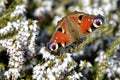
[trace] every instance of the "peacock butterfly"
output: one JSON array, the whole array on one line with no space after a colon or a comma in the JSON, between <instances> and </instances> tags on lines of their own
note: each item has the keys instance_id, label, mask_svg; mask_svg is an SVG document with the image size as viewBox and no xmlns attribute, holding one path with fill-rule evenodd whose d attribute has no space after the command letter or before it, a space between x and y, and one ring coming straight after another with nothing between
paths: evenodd
<instances>
[{"instance_id":1,"label":"peacock butterfly","mask_svg":"<svg viewBox=\"0 0 120 80\"><path fill-rule=\"evenodd\" d=\"M59 21L56 28L55 32L54 32L52 37L48 44L47 45L48 50L53 51L55 52L59 50L59 51L64 50L70 46L74 47L74 45L77 45L81 43L86 39L85 36L87 34L94 31L95 29L99 28L104 21L104 17L103 16L99 14L100 15L90 15L83 12L78 12L76 11L72 13L67 16L63 17L62 20Z\"/></svg>"}]
</instances>

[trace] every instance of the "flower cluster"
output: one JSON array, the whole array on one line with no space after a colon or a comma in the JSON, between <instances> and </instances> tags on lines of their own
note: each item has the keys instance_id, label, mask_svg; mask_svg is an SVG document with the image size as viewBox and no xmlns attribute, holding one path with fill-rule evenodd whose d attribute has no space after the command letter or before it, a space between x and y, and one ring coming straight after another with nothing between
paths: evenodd
<instances>
[{"instance_id":1,"label":"flower cluster","mask_svg":"<svg viewBox=\"0 0 120 80\"><path fill-rule=\"evenodd\" d=\"M120 74L120 60L119 62L120 58L120 53L119 55L120 49L120 45L119 43L116 47L116 53L109 59L107 63L107 67L105 71L104 70L105 74L106 76L107 74L106 78L108 79L112 79L112 78L117 80L118 78L119 80Z\"/></svg>"},{"instance_id":2,"label":"flower cluster","mask_svg":"<svg viewBox=\"0 0 120 80\"><path fill-rule=\"evenodd\" d=\"M26 13L25 6L26 5L17 5L15 9L15 10L11 15L12 19L13 17L17 17L21 15L24 16L25 11Z\"/></svg>"},{"instance_id":3,"label":"flower cluster","mask_svg":"<svg viewBox=\"0 0 120 80\"><path fill-rule=\"evenodd\" d=\"M46 0L44 1L40 1L40 4L42 2L41 6L36 9L35 8L34 16L40 16L44 14L45 13L50 13L52 11L53 1L53 0L50 1ZM38 3L38 2L39 1L35 2Z\"/></svg>"},{"instance_id":4,"label":"flower cluster","mask_svg":"<svg viewBox=\"0 0 120 80\"><path fill-rule=\"evenodd\" d=\"M7 1L8 0L0 0L0 14L4 14L3 13L6 9L5 3L6 5Z\"/></svg>"},{"instance_id":5,"label":"flower cluster","mask_svg":"<svg viewBox=\"0 0 120 80\"><path fill-rule=\"evenodd\" d=\"M46 61L42 63L42 62L37 65L33 68L33 79L37 79L37 80L41 79L45 80L44 79L54 80L59 79L63 79L65 78L70 80L75 79L79 79L83 77L82 73L83 74L81 71L84 70L84 74L86 73L87 75L89 71L90 66L91 67L92 67L91 63L82 61L80 61L79 66L71 56L72 54L67 53L65 54L61 54L58 56L53 55L46 51L45 48L42 48L39 53L43 56L42 58L43 62L44 60ZM76 72L75 69L76 69L78 68L81 70L78 72ZM70 75L71 74L73 75Z\"/></svg>"},{"instance_id":6,"label":"flower cluster","mask_svg":"<svg viewBox=\"0 0 120 80\"><path fill-rule=\"evenodd\" d=\"M106 60L106 55L104 51L99 51L98 53L98 57L96 57L95 61L98 62L99 65L101 65L101 64L104 60L105 58Z\"/></svg>"},{"instance_id":7,"label":"flower cluster","mask_svg":"<svg viewBox=\"0 0 120 80\"><path fill-rule=\"evenodd\" d=\"M62 79L64 77L65 73L66 73L70 70L72 70L70 69L74 67L71 65L76 65L76 63L75 63L70 55L71 54L61 54L61 56L56 56L52 55L45 50L45 48L42 48L39 53L43 56L43 60L45 60L45 62L43 63L41 63L37 65L33 68L33 79L38 79L36 80L43 79L47 79L51 80Z\"/></svg>"},{"instance_id":8,"label":"flower cluster","mask_svg":"<svg viewBox=\"0 0 120 80\"><path fill-rule=\"evenodd\" d=\"M9 22L7 23L7 27L6 25L5 27L0 29L0 37L4 36L5 35L10 32L13 32L14 30L18 30L20 25L19 24L20 21L18 20L15 22L11 22L13 23Z\"/></svg>"},{"instance_id":9,"label":"flower cluster","mask_svg":"<svg viewBox=\"0 0 120 80\"><path fill-rule=\"evenodd\" d=\"M18 32L14 37L16 38L14 39L6 39L0 40L0 44L3 45L1 46L7 49L7 52L9 56L9 65L10 69L9 70L5 72L5 77L6 75L8 79L9 78L12 76L13 80L14 78L18 78L20 75L19 73L23 68L25 61L26 63L27 56L25 59L25 55L26 55L30 57L34 56L36 51L36 45L35 40L38 34L39 34L39 30L36 24L36 21L33 21L31 25L29 25L27 20L25 21L21 21L17 20L19 21L11 23L9 21L8 25L5 28L1 29L1 33L3 36L6 32L7 34L7 31L13 31L13 29L17 30ZM17 72L19 75L16 75Z\"/></svg>"},{"instance_id":10,"label":"flower cluster","mask_svg":"<svg viewBox=\"0 0 120 80\"><path fill-rule=\"evenodd\" d=\"M11 78L9 77L13 77L10 79L16 79L21 76L20 75L20 74L18 69L16 68L10 68L6 73L5 71L6 78L9 79Z\"/></svg>"}]
</instances>

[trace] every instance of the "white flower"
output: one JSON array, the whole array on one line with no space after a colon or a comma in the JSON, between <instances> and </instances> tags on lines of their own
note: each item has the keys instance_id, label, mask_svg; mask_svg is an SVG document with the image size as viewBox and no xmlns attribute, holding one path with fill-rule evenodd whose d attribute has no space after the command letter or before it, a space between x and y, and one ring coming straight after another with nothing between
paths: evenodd
<instances>
[{"instance_id":1,"label":"white flower","mask_svg":"<svg viewBox=\"0 0 120 80\"><path fill-rule=\"evenodd\" d=\"M52 22L55 27L60 19L61 21L61 17L57 16L55 16Z\"/></svg>"},{"instance_id":2,"label":"white flower","mask_svg":"<svg viewBox=\"0 0 120 80\"><path fill-rule=\"evenodd\" d=\"M36 65L33 69L34 70L40 70L40 64Z\"/></svg>"},{"instance_id":3,"label":"white flower","mask_svg":"<svg viewBox=\"0 0 120 80\"><path fill-rule=\"evenodd\" d=\"M24 13L26 10L25 9L25 5L18 5L20 6L16 6L15 11L10 15L12 18L16 16L17 16L21 15L19 14L24 15Z\"/></svg>"},{"instance_id":4,"label":"white flower","mask_svg":"<svg viewBox=\"0 0 120 80\"><path fill-rule=\"evenodd\" d=\"M83 69L84 63L85 62L81 60L79 65L81 69Z\"/></svg>"},{"instance_id":5,"label":"white flower","mask_svg":"<svg viewBox=\"0 0 120 80\"><path fill-rule=\"evenodd\" d=\"M106 57L106 53L105 55L104 51L99 51L98 54L99 56L94 60L99 63L99 66Z\"/></svg>"},{"instance_id":6,"label":"white flower","mask_svg":"<svg viewBox=\"0 0 120 80\"><path fill-rule=\"evenodd\" d=\"M55 59L55 56L51 55L48 51L45 50L45 47L42 47L39 53L42 54L44 59Z\"/></svg>"},{"instance_id":7,"label":"white flower","mask_svg":"<svg viewBox=\"0 0 120 80\"><path fill-rule=\"evenodd\" d=\"M48 0L44 1L43 1L42 5L44 9L48 12L50 12L52 9L53 2L51 1L46 1Z\"/></svg>"},{"instance_id":8,"label":"white flower","mask_svg":"<svg viewBox=\"0 0 120 80\"><path fill-rule=\"evenodd\" d=\"M33 68L33 74L32 78L35 79L39 80L40 79L42 78L42 75L40 75L44 73L41 71L41 66L39 64L37 65Z\"/></svg>"},{"instance_id":9,"label":"white flower","mask_svg":"<svg viewBox=\"0 0 120 80\"><path fill-rule=\"evenodd\" d=\"M52 73L48 73L47 76L49 80L56 80L54 75Z\"/></svg>"},{"instance_id":10,"label":"white flower","mask_svg":"<svg viewBox=\"0 0 120 80\"><path fill-rule=\"evenodd\" d=\"M88 62L87 65L88 68L93 66L92 65L92 64Z\"/></svg>"},{"instance_id":11,"label":"white flower","mask_svg":"<svg viewBox=\"0 0 120 80\"><path fill-rule=\"evenodd\" d=\"M120 68L119 66L116 70L117 73L120 74Z\"/></svg>"},{"instance_id":12,"label":"white flower","mask_svg":"<svg viewBox=\"0 0 120 80\"><path fill-rule=\"evenodd\" d=\"M13 42L13 39L8 39L7 43L6 43L8 46L12 46Z\"/></svg>"},{"instance_id":13,"label":"white flower","mask_svg":"<svg viewBox=\"0 0 120 80\"><path fill-rule=\"evenodd\" d=\"M34 16L41 16L45 11L43 7L39 7L41 8L37 8L34 13Z\"/></svg>"},{"instance_id":14,"label":"white flower","mask_svg":"<svg viewBox=\"0 0 120 80\"><path fill-rule=\"evenodd\" d=\"M79 80L82 75L83 74L74 72L74 74L67 77L69 80Z\"/></svg>"},{"instance_id":15,"label":"white flower","mask_svg":"<svg viewBox=\"0 0 120 80\"><path fill-rule=\"evenodd\" d=\"M6 79L10 79L11 76L13 80L14 79L17 79L20 75L19 70L14 68L9 69L8 71L6 71L4 75L8 78Z\"/></svg>"},{"instance_id":16,"label":"white flower","mask_svg":"<svg viewBox=\"0 0 120 80\"><path fill-rule=\"evenodd\" d=\"M72 54L66 53L67 56L64 60L64 62L68 63L66 62L70 62L74 59L72 59L71 55Z\"/></svg>"}]
</instances>

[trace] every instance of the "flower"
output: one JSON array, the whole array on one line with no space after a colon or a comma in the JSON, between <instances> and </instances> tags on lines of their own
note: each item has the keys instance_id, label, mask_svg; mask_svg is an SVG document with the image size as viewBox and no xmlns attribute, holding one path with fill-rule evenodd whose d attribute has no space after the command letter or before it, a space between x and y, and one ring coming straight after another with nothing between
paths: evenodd
<instances>
[{"instance_id":1,"label":"flower","mask_svg":"<svg viewBox=\"0 0 120 80\"><path fill-rule=\"evenodd\" d=\"M23 15L24 17L24 12L26 12L25 5L18 5L20 6L17 5L14 12L11 14L11 18L12 18L16 16Z\"/></svg>"}]
</instances>

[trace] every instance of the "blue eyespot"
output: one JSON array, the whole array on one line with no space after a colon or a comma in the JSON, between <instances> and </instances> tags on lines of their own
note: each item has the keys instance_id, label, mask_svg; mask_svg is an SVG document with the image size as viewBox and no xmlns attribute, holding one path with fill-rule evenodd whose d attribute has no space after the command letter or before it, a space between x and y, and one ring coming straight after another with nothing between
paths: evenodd
<instances>
[{"instance_id":1,"label":"blue eyespot","mask_svg":"<svg viewBox=\"0 0 120 80\"><path fill-rule=\"evenodd\" d=\"M95 26L100 26L103 22L103 18L95 18L93 22L93 24L97 25Z\"/></svg>"},{"instance_id":2,"label":"blue eyespot","mask_svg":"<svg viewBox=\"0 0 120 80\"><path fill-rule=\"evenodd\" d=\"M99 26L103 23L104 19L105 18L99 17L97 18L95 18L93 22L93 24L96 24L94 25Z\"/></svg>"},{"instance_id":3,"label":"blue eyespot","mask_svg":"<svg viewBox=\"0 0 120 80\"><path fill-rule=\"evenodd\" d=\"M48 44L48 49L52 51L54 51L58 49L58 44L55 42L51 42L53 43Z\"/></svg>"}]
</instances>

